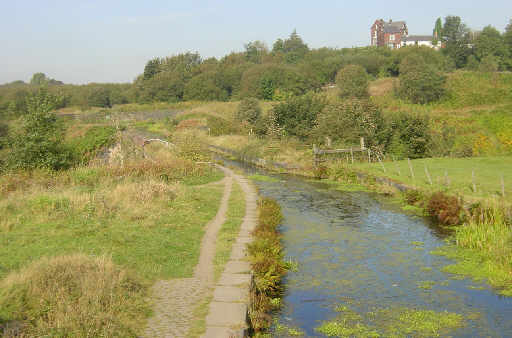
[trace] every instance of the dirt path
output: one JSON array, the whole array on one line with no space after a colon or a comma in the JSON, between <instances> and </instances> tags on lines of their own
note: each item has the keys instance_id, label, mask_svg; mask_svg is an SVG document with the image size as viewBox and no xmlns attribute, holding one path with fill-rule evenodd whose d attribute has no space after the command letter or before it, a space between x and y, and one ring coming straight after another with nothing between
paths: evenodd
<instances>
[{"instance_id":1,"label":"dirt path","mask_svg":"<svg viewBox=\"0 0 512 338\"><path fill-rule=\"evenodd\" d=\"M190 323L193 318L193 311L199 302L207 297L214 285L214 272L213 259L215 255L217 233L221 228L226 219L226 215L233 182L233 173L228 168L218 167L225 172L226 177L223 179L224 187L223 195L219 209L214 219L207 224L205 233L202 239L199 261L192 278L187 278L158 281L153 287L153 296L155 300L154 315L148 322L145 334L146 337L185 337L188 331Z\"/></svg>"}]
</instances>

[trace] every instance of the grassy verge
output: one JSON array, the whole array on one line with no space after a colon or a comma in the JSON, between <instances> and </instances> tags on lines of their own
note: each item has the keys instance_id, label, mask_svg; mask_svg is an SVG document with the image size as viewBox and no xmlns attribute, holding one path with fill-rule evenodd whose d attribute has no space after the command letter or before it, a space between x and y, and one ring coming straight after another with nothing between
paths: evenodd
<instances>
[{"instance_id":1,"label":"grassy verge","mask_svg":"<svg viewBox=\"0 0 512 338\"><path fill-rule=\"evenodd\" d=\"M263 332L271 325L271 320L270 311L279 307L282 290L281 279L287 271L287 267L283 259L283 250L278 229L282 216L280 206L272 199L264 198L259 201L258 209L259 214L257 227L253 233L254 239L252 243L248 246L249 257L254 273L255 288L251 292L251 307L249 311L249 315L253 329L258 333Z\"/></svg>"},{"instance_id":2,"label":"grassy verge","mask_svg":"<svg viewBox=\"0 0 512 338\"><path fill-rule=\"evenodd\" d=\"M203 227L216 214L223 191L221 184L194 186L180 183L195 176L200 182L218 180L223 176L205 166L199 166L188 160L174 158L151 162L127 162L124 166L102 167L82 167L60 172L38 171L9 173L1 176L0 213L0 331L15 330L29 336L140 336L150 310L147 301L147 289L155 280L191 276L198 259Z\"/></svg>"}]
</instances>

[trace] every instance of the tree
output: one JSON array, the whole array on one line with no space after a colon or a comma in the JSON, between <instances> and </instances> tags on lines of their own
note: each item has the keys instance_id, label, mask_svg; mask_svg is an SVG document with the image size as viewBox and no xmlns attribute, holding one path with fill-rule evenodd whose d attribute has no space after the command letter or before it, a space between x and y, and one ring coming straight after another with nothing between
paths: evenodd
<instances>
[{"instance_id":1,"label":"tree","mask_svg":"<svg viewBox=\"0 0 512 338\"><path fill-rule=\"evenodd\" d=\"M268 53L268 49L264 42L258 41L250 42L244 45L246 57L249 62L257 63L261 63L262 59L262 56L267 54Z\"/></svg>"},{"instance_id":2,"label":"tree","mask_svg":"<svg viewBox=\"0 0 512 338\"><path fill-rule=\"evenodd\" d=\"M273 107L272 112L275 119L275 123L285 131L288 135L295 136L303 140L304 140L311 136L312 129L315 127L318 114L322 111L326 104L323 98L316 96L312 93L307 94L302 96L289 98L288 100Z\"/></svg>"},{"instance_id":3,"label":"tree","mask_svg":"<svg viewBox=\"0 0 512 338\"><path fill-rule=\"evenodd\" d=\"M159 58L155 58L147 62L144 69L144 79L147 80L153 78L160 70L160 66L161 62Z\"/></svg>"},{"instance_id":4,"label":"tree","mask_svg":"<svg viewBox=\"0 0 512 338\"><path fill-rule=\"evenodd\" d=\"M112 106L110 98L110 91L106 88L102 86L97 86L99 87L92 88L92 89L87 98L87 105L90 107L96 107L109 108Z\"/></svg>"},{"instance_id":5,"label":"tree","mask_svg":"<svg viewBox=\"0 0 512 338\"><path fill-rule=\"evenodd\" d=\"M279 39L274 45L273 52L281 52L285 54L285 59L287 63L296 63L303 58L308 53L309 49L307 45L303 41L301 37L297 33L295 29L290 35L289 38L283 41Z\"/></svg>"},{"instance_id":6,"label":"tree","mask_svg":"<svg viewBox=\"0 0 512 338\"><path fill-rule=\"evenodd\" d=\"M360 137L364 137L366 144L370 147L376 147L386 142L384 136L385 126L383 117L379 108L368 100L350 99L327 105L323 111L319 114L315 133L319 139L323 139L325 136L329 136L334 142L339 141L348 144L359 144Z\"/></svg>"},{"instance_id":7,"label":"tree","mask_svg":"<svg viewBox=\"0 0 512 338\"><path fill-rule=\"evenodd\" d=\"M48 79L44 73L34 73L29 84L34 85L40 86L41 85L47 84L49 79Z\"/></svg>"},{"instance_id":8,"label":"tree","mask_svg":"<svg viewBox=\"0 0 512 338\"><path fill-rule=\"evenodd\" d=\"M27 112L23 117L23 126L20 133L13 136L11 142L11 150L7 156L7 162L11 167L23 169L44 168L57 170L69 167L72 159L71 153L62 143L64 130L53 111L59 102L59 98L47 92L45 87L39 89L37 93L30 95L27 99Z\"/></svg>"},{"instance_id":9,"label":"tree","mask_svg":"<svg viewBox=\"0 0 512 338\"><path fill-rule=\"evenodd\" d=\"M445 19L444 25L442 29L442 37L441 39L445 46L442 51L454 60L457 68L461 68L465 66L467 59L471 52L469 46L469 28L461 22L461 18L457 16L447 16Z\"/></svg>"},{"instance_id":10,"label":"tree","mask_svg":"<svg viewBox=\"0 0 512 338\"><path fill-rule=\"evenodd\" d=\"M427 153L430 141L429 124L429 120L427 116L408 114L403 112L392 118L391 129L393 133L390 144L387 149L389 153L391 153L401 158L423 158Z\"/></svg>"},{"instance_id":11,"label":"tree","mask_svg":"<svg viewBox=\"0 0 512 338\"><path fill-rule=\"evenodd\" d=\"M336 83L340 91L340 97L345 98L349 97L352 98L363 98L368 96L368 76L366 71L363 67L356 65L348 65L339 71L336 77Z\"/></svg>"},{"instance_id":12,"label":"tree","mask_svg":"<svg viewBox=\"0 0 512 338\"><path fill-rule=\"evenodd\" d=\"M442 32L443 26L441 18L438 18L435 23L435 26L433 32L433 45L437 46L442 37Z\"/></svg>"},{"instance_id":13,"label":"tree","mask_svg":"<svg viewBox=\"0 0 512 338\"><path fill-rule=\"evenodd\" d=\"M509 54L512 58L512 19L511 19L506 27L504 35L504 40L505 44L508 46L509 52Z\"/></svg>"},{"instance_id":14,"label":"tree","mask_svg":"<svg viewBox=\"0 0 512 338\"><path fill-rule=\"evenodd\" d=\"M508 58L509 53L506 45L504 40L504 36L501 35L500 32L490 25L485 27L475 40L474 43L474 53L478 60L483 61L487 57L494 57L497 61L499 65L503 65Z\"/></svg>"},{"instance_id":15,"label":"tree","mask_svg":"<svg viewBox=\"0 0 512 338\"><path fill-rule=\"evenodd\" d=\"M236 115L237 120L243 122L245 121L253 125L260 119L261 115L261 107L259 102L256 98L248 97L242 100L238 106L237 110Z\"/></svg>"},{"instance_id":16,"label":"tree","mask_svg":"<svg viewBox=\"0 0 512 338\"><path fill-rule=\"evenodd\" d=\"M425 104L439 100L445 93L444 85L447 79L433 67L427 64L421 56L413 54L405 58L400 65L400 84L398 88L398 95L402 98L410 101L413 103Z\"/></svg>"},{"instance_id":17,"label":"tree","mask_svg":"<svg viewBox=\"0 0 512 338\"><path fill-rule=\"evenodd\" d=\"M186 83L184 89L183 100L190 100L211 101L215 100L220 101L226 101L228 98L228 93L217 85L215 80L216 76L215 72L207 72L196 76Z\"/></svg>"}]
</instances>

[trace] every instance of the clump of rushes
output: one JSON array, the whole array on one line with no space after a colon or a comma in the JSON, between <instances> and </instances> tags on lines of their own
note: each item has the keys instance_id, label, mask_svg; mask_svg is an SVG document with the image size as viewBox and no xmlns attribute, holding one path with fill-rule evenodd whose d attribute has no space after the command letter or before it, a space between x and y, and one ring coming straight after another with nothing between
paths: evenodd
<instances>
[{"instance_id":1,"label":"clump of rushes","mask_svg":"<svg viewBox=\"0 0 512 338\"><path fill-rule=\"evenodd\" d=\"M113 264L111 260L104 257L96 258L80 254L48 258L43 258L29 265L18 272L13 272L0 282L0 332L4 331L7 336L38 337L110 337L115 336L136 337L141 334L140 318L144 318L149 310L146 300L148 286Z\"/></svg>"},{"instance_id":2,"label":"clump of rushes","mask_svg":"<svg viewBox=\"0 0 512 338\"><path fill-rule=\"evenodd\" d=\"M274 300L282 296L282 290L281 279L288 270L284 259L283 249L278 228L282 218L281 209L277 202L268 198L264 198L259 201L259 217L257 227L253 233L254 237L254 241L248 246L249 257L254 273L255 286L251 293L251 308L249 314L253 329L257 332L265 331L271 324L271 317L269 313L281 303Z\"/></svg>"}]
</instances>

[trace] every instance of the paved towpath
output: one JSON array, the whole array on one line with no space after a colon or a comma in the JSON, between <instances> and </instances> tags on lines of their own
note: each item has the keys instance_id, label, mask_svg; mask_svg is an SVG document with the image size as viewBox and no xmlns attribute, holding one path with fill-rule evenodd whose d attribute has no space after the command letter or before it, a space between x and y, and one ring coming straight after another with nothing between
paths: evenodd
<instances>
[{"instance_id":1,"label":"paved towpath","mask_svg":"<svg viewBox=\"0 0 512 338\"><path fill-rule=\"evenodd\" d=\"M145 337L185 337L193 319L193 310L197 305L213 293L213 297L206 320L207 329L205 337L236 337L242 335L247 326L248 295L251 282L250 266L246 259L246 244L250 242L250 232L254 229L256 222L256 193L245 178L235 174L229 169L219 166L226 176L223 180L224 190L220 206L215 218L207 224L205 234L202 240L199 261L193 277L158 281L153 287L153 296L155 300L154 315L149 321L145 333ZM231 194L233 179L238 182L245 194L246 202L246 212L237 241L233 246L230 261L225 265L225 270L216 284L214 278L214 260L217 234L226 220L229 199Z\"/></svg>"}]
</instances>

